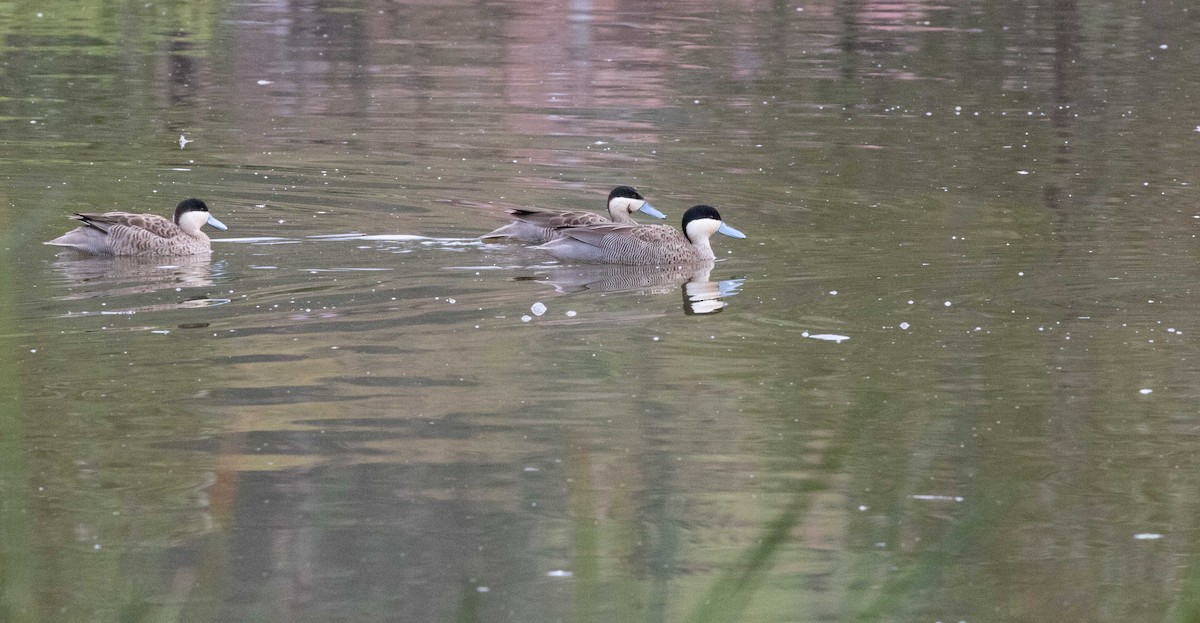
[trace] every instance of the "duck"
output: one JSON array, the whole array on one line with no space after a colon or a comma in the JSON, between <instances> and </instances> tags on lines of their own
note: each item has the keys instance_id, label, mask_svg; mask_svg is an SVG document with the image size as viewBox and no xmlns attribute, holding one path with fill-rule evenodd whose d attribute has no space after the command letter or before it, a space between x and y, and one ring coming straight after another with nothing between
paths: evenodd
<instances>
[{"instance_id":1,"label":"duck","mask_svg":"<svg viewBox=\"0 0 1200 623\"><path fill-rule=\"evenodd\" d=\"M481 237L482 240L500 238L532 243L545 243L559 236L557 230L564 227L571 227L605 223L638 224L631 217L633 212L638 211L662 220L667 216L655 208L633 187L626 185L619 185L609 193L607 205L611 220L597 214L581 211L563 211L526 208L508 210L508 214L514 216L516 220Z\"/></svg>"},{"instance_id":2,"label":"duck","mask_svg":"<svg viewBox=\"0 0 1200 623\"><path fill-rule=\"evenodd\" d=\"M80 221L83 225L43 244L70 248L88 254L122 256L183 256L211 253L210 240L200 228L206 224L223 231L229 228L209 213L208 207L201 199L187 198L177 204L172 221L156 214L140 214L117 211L102 213L77 213L70 218Z\"/></svg>"},{"instance_id":3,"label":"duck","mask_svg":"<svg viewBox=\"0 0 1200 623\"><path fill-rule=\"evenodd\" d=\"M746 238L745 234L725 223L716 209L708 205L700 204L689 208L682 216L682 233L667 225L637 225L606 223L561 228L557 230L561 236L533 248L544 251L563 262L637 265L687 265L710 262L716 259L708 239L717 232L734 238Z\"/></svg>"}]
</instances>

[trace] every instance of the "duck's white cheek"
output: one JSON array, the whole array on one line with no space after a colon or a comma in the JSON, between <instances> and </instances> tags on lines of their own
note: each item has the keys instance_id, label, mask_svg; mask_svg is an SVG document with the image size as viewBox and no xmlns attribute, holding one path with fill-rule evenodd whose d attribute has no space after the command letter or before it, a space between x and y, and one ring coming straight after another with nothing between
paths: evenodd
<instances>
[{"instance_id":1,"label":"duck's white cheek","mask_svg":"<svg viewBox=\"0 0 1200 623\"><path fill-rule=\"evenodd\" d=\"M640 208L640 201L622 197L614 198L610 204L610 209L613 211L631 213Z\"/></svg>"}]
</instances>

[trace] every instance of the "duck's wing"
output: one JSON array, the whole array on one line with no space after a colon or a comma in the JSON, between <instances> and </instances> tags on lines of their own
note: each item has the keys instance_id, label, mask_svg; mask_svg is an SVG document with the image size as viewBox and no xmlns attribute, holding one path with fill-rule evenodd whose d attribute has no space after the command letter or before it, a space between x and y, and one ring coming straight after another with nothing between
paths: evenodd
<instances>
[{"instance_id":1,"label":"duck's wing","mask_svg":"<svg viewBox=\"0 0 1200 623\"><path fill-rule=\"evenodd\" d=\"M593 213L578 211L556 211L525 208L507 209L507 214L516 220L481 237L482 239L507 238L536 243L544 243L557 237L560 230L572 227L582 227L610 223L603 217Z\"/></svg>"},{"instance_id":2,"label":"duck's wing","mask_svg":"<svg viewBox=\"0 0 1200 623\"><path fill-rule=\"evenodd\" d=\"M579 227L597 224L609 223L608 219L598 214L582 211L558 211L521 208L523 209L509 209L508 213L518 220L542 227L553 229L568 227Z\"/></svg>"},{"instance_id":3,"label":"duck's wing","mask_svg":"<svg viewBox=\"0 0 1200 623\"><path fill-rule=\"evenodd\" d=\"M126 227L158 238L170 238L179 234L180 230L171 220L154 214L140 214L125 212L109 212L105 213L77 213L73 218L82 222L86 226L107 233L115 227Z\"/></svg>"},{"instance_id":4,"label":"duck's wing","mask_svg":"<svg viewBox=\"0 0 1200 623\"><path fill-rule=\"evenodd\" d=\"M680 237L670 226L644 225L628 225L608 223L581 227L559 229L560 237L539 247L564 260L614 264L645 265L668 261L676 254L675 249L679 244L675 237Z\"/></svg>"},{"instance_id":5,"label":"duck's wing","mask_svg":"<svg viewBox=\"0 0 1200 623\"><path fill-rule=\"evenodd\" d=\"M611 241L626 238L648 244L660 243L678 236L674 229L665 225L654 225L622 224L606 222L577 227L570 227L561 229L562 234L583 242L597 246L603 246L605 240Z\"/></svg>"}]
</instances>

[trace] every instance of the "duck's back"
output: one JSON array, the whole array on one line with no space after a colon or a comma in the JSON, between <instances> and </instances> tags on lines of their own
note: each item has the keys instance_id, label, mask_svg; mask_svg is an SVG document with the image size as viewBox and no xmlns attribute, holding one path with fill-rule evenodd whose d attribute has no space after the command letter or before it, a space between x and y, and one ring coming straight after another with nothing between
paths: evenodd
<instances>
[{"instance_id":1,"label":"duck's back","mask_svg":"<svg viewBox=\"0 0 1200 623\"><path fill-rule=\"evenodd\" d=\"M563 237L546 243L541 247L562 260L569 261L637 265L666 265L694 263L703 260L688 240L672 227L664 225L597 224L585 227L569 228L559 230Z\"/></svg>"},{"instance_id":2,"label":"duck's back","mask_svg":"<svg viewBox=\"0 0 1200 623\"><path fill-rule=\"evenodd\" d=\"M481 237L485 238L509 238L534 243L545 243L559 236L557 230L568 227L577 227L610 223L609 219L594 213L582 211L562 211L527 209L512 209L507 212L517 220ZM634 222L631 218L625 217L628 222Z\"/></svg>"}]
</instances>

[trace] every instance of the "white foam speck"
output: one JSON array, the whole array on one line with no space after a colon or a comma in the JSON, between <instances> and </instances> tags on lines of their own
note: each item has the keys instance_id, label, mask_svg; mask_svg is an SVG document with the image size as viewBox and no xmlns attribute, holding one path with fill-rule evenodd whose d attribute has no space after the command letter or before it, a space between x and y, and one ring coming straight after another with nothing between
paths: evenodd
<instances>
[{"instance_id":1,"label":"white foam speck","mask_svg":"<svg viewBox=\"0 0 1200 623\"><path fill-rule=\"evenodd\" d=\"M1163 538L1164 535L1157 533L1139 533L1134 535L1135 540L1157 540Z\"/></svg>"},{"instance_id":2,"label":"white foam speck","mask_svg":"<svg viewBox=\"0 0 1200 623\"><path fill-rule=\"evenodd\" d=\"M801 336L824 341L833 341L837 343L851 339L847 336L832 334L808 334L805 332Z\"/></svg>"},{"instance_id":3,"label":"white foam speck","mask_svg":"<svg viewBox=\"0 0 1200 623\"><path fill-rule=\"evenodd\" d=\"M257 85L264 86L268 85L273 84L273 81L271 81L263 79L259 79L256 83Z\"/></svg>"},{"instance_id":4,"label":"white foam speck","mask_svg":"<svg viewBox=\"0 0 1200 623\"><path fill-rule=\"evenodd\" d=\"M1139 393L1143 395L1147 395L1152 393L1153 391L1152 389L1148 388L1144 388L1139 390Z\"/></svg>"},{"instance_id":5,"label":"white foam speck","mask_svg":"<svg viewBox=\"0 0 1200 623\"><path fill-rule=\"evenodd\" d=\"M961 496L935 495L931 494L917 494L911 496L912 499L926 501L945 501L962 502L964 498Z\"/></svg>"},{"instance_id":6,"label":"white foam speck","mask_svg":"<svg viewBox=\"0 0 1200 623\"><path fill-rule=\"evenodd\" d=\"M522 315L521 317L521 321L526 323L531 321L532 317L528 315Z\"/></svg>"},{"instance_id":7,"label":"white foam speck","mask_svg":"<svg viewBox=\"0 0 1200 623\"><path fill-rule=\"evenodd\" d=\"M535 302L530 309L532 313L536 316L541 316L546 313L547 309L546 305L540 302Z\"/></svg>"},{"instance_id":8,"label":"white foam speck","mask_svg":"<svg viewBox=\"0 0 1200 623\"><path fill-rule=\"evenodd\" d=\"M573 310L569 310L564 314L568 317L575 317L577 314L577 312Z\"/></svg>"},{"instance_id":9,"label":"white foam speck","mask_svg":"<svg viewBox=\"0 0 1200 623\"><path fill-rule=\"evenodd\" d=\"M546 572L547 577L573 577L573 572L566 570L554 570Z\"/></svg>"}]
</instances>

